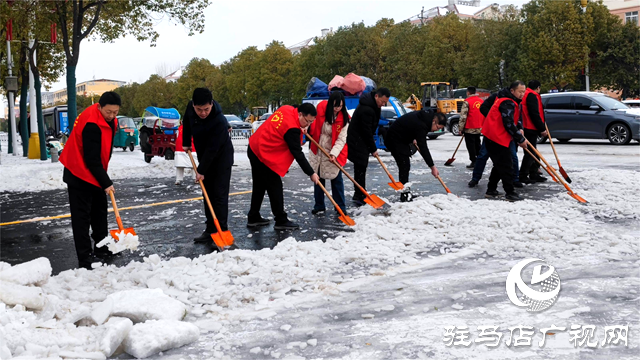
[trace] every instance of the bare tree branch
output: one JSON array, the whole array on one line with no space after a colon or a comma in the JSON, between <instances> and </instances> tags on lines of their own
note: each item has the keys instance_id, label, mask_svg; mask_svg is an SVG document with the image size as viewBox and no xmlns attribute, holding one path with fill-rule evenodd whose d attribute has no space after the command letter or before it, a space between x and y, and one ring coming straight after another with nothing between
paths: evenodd
<instances>
[{"instance_id":1,"label":"bare tree branch","mask_svg":"<svg viewBox=\"0 0 640 360\"><path fill-rule=\"evenodd\" d=\"M99 19L99 17L104 1L99 1L97 4L97 8L94 16L91 22L84 33L81 34L81 39L84 39L93 29L96 25Z\"/></svg>"}]
</instances>

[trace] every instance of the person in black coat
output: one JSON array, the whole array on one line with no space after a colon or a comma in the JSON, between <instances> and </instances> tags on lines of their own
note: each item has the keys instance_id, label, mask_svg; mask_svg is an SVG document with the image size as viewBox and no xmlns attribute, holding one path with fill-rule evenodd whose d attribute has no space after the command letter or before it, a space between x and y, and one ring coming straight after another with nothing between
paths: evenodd
<instances>
[{"instance_id":1,"label":"person in black coat","mask_svg":"<svg viewBox=\"0 0 640 360\"><path fill-rule=\"evenodd\" d=\"M378 153L374 138L381 114L381 107L385 105L391 95L390 91L386 88L381 88L373 92L361 94L358 106L353 114L347 134L348 158L354 165L354 179L362 188L366 189L366 172L368 164L369 154L376 156ZM353 198L354 202L358 205L363 205L366 196L356 186Z\"/></svg>"},{"instance_id":2,"label":"person in black coat","mask_svg":"<svg viewBox=\"0 0 640 360\"><path fill-rule=\"evenodd\" d=\"M185 151L191 151L191 137L197 150L198 165L196 173L196 182L202 180L220 225L222 231L228 230L228 202L230 186L231 171L234 160L234 151L228 128L228 123L219 104L214 100L211 91L205 88L196 88L193 94L192 99L187 106L183 120L182 146ZM194 239L195 242L210 242L212 233L217 232L212 216L206 203L203 198L206 220L206 228L202 235Z\"/></svg>"},{"instance_id":3,"label":"person in black coat","mask_svg":"<svg viewBox=\"0 0 640 360\"><path fill-rule=\"evenodd\" d=\"M435 113L431 111L422 110L412 112L404 115L399 118L390 126L385 139L385 143L397 163L399 171L399 181L403 184L408 183L409 179L411 150L409 146L413 143L416 144L424 160L431 170L432 176L439 177L439 172L434 163L427 145L426 139L429 132L433 131L437 131L444 128L446 124L446 117L441 113ZM406 187L401 194L401 202L411 201L412 198L409 187Z\"/></svg>"},{"instance_id":4,"label":"person in black coat","mask_svg":"<svg viewBox=\"0 0 640 360\"><path fill-rule=\"evenodd\" d=\"M528 84L528 88L523 99L522 114L524 136L533 146L537 148L537 140L539 136L548 136L543 118L544 114L539 111L543 106L539 97L541 84L538 80L531 80ZM547 178L539 174L539 164L529 153L525 153L521 164L519 177L522 182L527 184L546 181Z\"/></svg>"}]
</instances>

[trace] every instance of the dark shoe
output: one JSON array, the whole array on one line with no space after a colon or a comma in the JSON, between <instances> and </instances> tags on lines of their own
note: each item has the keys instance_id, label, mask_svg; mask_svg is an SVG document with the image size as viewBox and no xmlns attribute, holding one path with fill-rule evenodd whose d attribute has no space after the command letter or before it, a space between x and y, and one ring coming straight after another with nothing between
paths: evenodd
<instances>
[{"instance_id":1,"label":"dark shoe","mask_svg":"<svg viewBox=\"0 0 640 360\"><path fill-rule=\"evenodd\" d=\"M211 238L211 233L204 231L199 237L195 238L194 239L193 241L197 243L205 243L213 241L212 236Z\"/></svg>"},{"instance_id":2,"label":"dark shoe","mask_svg":"<svg viewBox=\"0 0 640 360\"><path fill-rule=\"evenodd\" d=\"M520 182L524 184L534 184L536 181L527 177L520 176Z\"/></svg>"},{"instance_id":3,"label":"dark shoe","mask_svg":"<svg viewBox=\"0 0 640 360\"><path fill-rule=\"evenodd\" d=\"M311 211L312 215L313 213L314 215L319 213L322 212L326 211L326 208L319 209L315 209L315 208Z\"/></svg>"},{"instance_id":4,"label":"dark shoe","mask_svg":"<svg viewBox=\"0 0 640 360\"><path fill-rule=\"evenodd\" d=\"M534 174L536 175L530 176L530 179L535 181L536 182L543 182L547 181L547 178L542 176L538 174Z\"/></svg>"},{"instance_id":5,"label":"dark shoe","mask_svg":"<svg viewBox=\"0 0 640 360\"><path fill-rule=\"evenodd\" d=\"M518 181L519 182L514 182L513 185L514 187L519 188L523 188L524 186L522 182Z\"/></svg>"},{"instance_id":6,"label":"dark shoe","mask_svg":"<svg viewBox=\"0 0 640 360\"><path fill-rule=\"evenodd\" d=\"M248 219L247 227L255 227L267 225L271 222L269 221L271 220L263 218L260 216L259 218L253 219Z\"/></svg>"},{"instance_id":7,"label":"dark shoe","mask_svg":"<svg viewBox=\"0 0 640 360\"><path fill-rule=\"evenodd\" d=\"M418 195L414 195L410 192L403 192L405 193L401 193L400 201L403 202L412 202L417 196Z\"/></svg>"},{"instance_id":8,"label":"dark shoe","mask_svg":"<svg viewBox=\"0 0 640 360\"><path fill-rule=\"evenodd\" d=\"M478 181L472 180L468 183L468 187L472 188L477 186L478 185Z\"/></svg>"},{"instance_id":9,"label":"dark shoe","mask_svg":"<svg viewBox=\"0 0 640 360\"><path fill-rule=\"evenodd\" d=\"M275 230L294 230L299 229L299 225L289 220L287 220L287 221L280 224L276 223L274 227Z\"/></svg>"},{"instance_id":10,"label":"dark shoe","mask_svg":"<svg viewBox=\"0 0 640 360\"><path fill-rule=\"evenodd\" d=\"M491 199L496 198L502 194L496 190L487 190L487 192L485 194L485 198L487 198Z\"/></svg>"},{"instance_id":11,"label":"dark shoe","mask_svg":"<svg viewBox=\"0 0 640 360\"><path fill-rule=\"evenodd\" d=\"M92 270L93 269L91 265L94 263L104 263L104 260L94 255L90 255L89 257L82 259L79 260L79 268L84 268L88 270Z\"/></svg>"},{"instance_id":12,"label":"dark shoe","mask_svg":"<svg viewBox=\"0 0 640 360\"><path fill-rule=\"evenodd\" d=\"M513 202L518 201L522 201L523 199L518 194L514 192L515 193L507 194L505 197L506 200Z\"/></svg>"},{"instance_id":13,"label":"dark shoe","mask_svg":"<svg viewBox=\"0 0 640 360\"><path fill-rule=\"evenodd\" d=\"M473 169L475 166L476 162L475 161L471 162L468 166L467 164L466 168L471 169Z\"/></svg>"},{"instance_id":14,"label":"dark shoe","mask_svg":"<svg viewBox=\"0 0 640 360\"><path fill-rule=\"evenodd\" d=\"M109 258L114 256L115 254L108 250L107 246L104 246L99 248L97 247L94 248L94 254L96 257L103 258Z\"/></svg>"},{"instance_id":15,"label":"dark shoe","mask_svg":"<svg viewBox=\"0 0 640 360\"><path fill-rule=\"evenodd\" d=\"M353 200L354 206L356 207L360 207L366 205L365 201L364 200L354 199Z\"/></svg>"}]
</instances>

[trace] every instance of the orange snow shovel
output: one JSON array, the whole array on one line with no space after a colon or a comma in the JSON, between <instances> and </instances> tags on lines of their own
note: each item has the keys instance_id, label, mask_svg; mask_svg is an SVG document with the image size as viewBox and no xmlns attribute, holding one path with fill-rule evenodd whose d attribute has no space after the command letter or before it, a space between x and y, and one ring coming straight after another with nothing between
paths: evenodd
<instances>
[{"instance_id":1,"label":"orange snow shovel","mask_svg":"<svg viewBox=\"0 0 640 360\"><path fill-rule=\"evenodd\" d=\"M396 182L391 174L388 170L387 168L378 155L375 156L390 179L391 181L388 185L395 190L401 190L405 187L404 186L401 182Z\"/></svg>"},{"instance_id":2,"label":"orange snow shovel","mask_svg":"<svg viewBox=\"0 0 640 360\"><path fill-rule=\"evenodd\" d=\"M544 169L552 176L556 175L555 176L559 181L566 189L569 195L578 201L582 203L587 203L587 201L578 195L573 191L559 174L550 166L546 160L540 153L536 148L529 144L534 153L539 156L539 158L548 166ZM527 150L531 156L532 154L528 149L524 149ZM535 156L532 157L537 160ZM540 165L542 166L539 160Z\"/></svg>"},{"instance_id":3,"label":"orange snow shovel","mask_svg":"<svg viewBox=\"0 0 640 360\"><path fill-rule=\"evenodd\" d=\"M316 184L321 187L323 191L333 204L336 209L340 214L341 215L339 218L342 222L349 226L354 226L355 224L354 220L345 214L332 197L319 180Z\"/></svg>"},{"instance_id":4,"label":"orange snow shovel","mask_svg":"<svg viewBox=\"0 0 640 360\"><path fill-rule=\"evenodd\" d=\"M452 193L446 185L440 176L437 176L437 178L442 185L446 191L446 192L450 194L451 193Z\"/></svg>"},{"instance_id":5,"label":"orange snow shovel","mask_svg":"<svg viewBox=\"0 0 640 360\"><path fill-rule=\"evenodd\" d=\"M110 230L111 236L116 242L120 240L119 236L123 230L125 233L125 235L130 234L136 236L137 234L133 228L124 228L116 203L113 190L109 192L111 200L118 227L118 230Z\"/></svg>"},{"instance_id":6,"label":"orange snow shovel","mask_svg":"<svg viewBox=\"0 0 640 360\"><path fill-rule=\"evenodd\" d=\"M545 126L547 133L547 135L556 159L559 169L560 172L564 178L568 183L572 183L572 181L566 172L563 168L561 164L551 137L547 124L545 122Z\"/></svg>"},{"instance_id":7,"label":"orange snow shovel","mask_svg":"<svg viewBox=\"0 0 640 360\"><path fill-rule=\"evenodd\" d=\"M387 204L384 201L374 194L370 194L351 177L337 161L333 161L333 164L337 166L354 184L361 192L365 194L364 202L372 206L373 208L378 209ZM315 141L309 134L305 132L306 137L318 147L324 154L326 156L330 159L331 158L328 152Z\"/></svg>"},{"instance_id":8,"label":"orange snow shovel","mask_svg":"<svg viewBox=\"0 0 640 360\"><path fill-rule=\"evenodd\" d=\"M451 165L455 160L455 155L457 152L464 138L464 132L462 135L459 143L451 158L446 161L444 165L447 166L453 166Z\"/></svg>"},{"instance_id":9,"label":"orange snow shovel","mask_svg":"<svg viewBox=\"0 0 640 360\"><path fill-rule=\"evenodd\" d=\"M216 216L203 183L202 180L198 180L199 183L202 189L204 198L205 198L208 207L213 218L214 222L217 232L210 234L215 244L219 251L224 251L226 247L231 247L234 243L234 239L232 235L229 230L222 231L218 220ZM194 170L197 174L197 167L193 158L191 151L187 150L187 154L188 154L192 164Z\"/></svg>"}]
</instances>

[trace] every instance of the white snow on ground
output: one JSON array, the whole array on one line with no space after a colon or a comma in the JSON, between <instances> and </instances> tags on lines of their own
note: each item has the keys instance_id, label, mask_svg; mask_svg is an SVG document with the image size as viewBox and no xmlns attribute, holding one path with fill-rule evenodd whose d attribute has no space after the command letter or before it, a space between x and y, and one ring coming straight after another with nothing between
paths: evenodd
<instances>
[{"instance_id":1,"label":"white snow on ground","mask_svg":"<svg viewBox=\"0 0 640 360\"><path fill-rule=\"evenodd\" d=\"M341 297L382 277L394 276L408 270L453 261L457 258L485 254L480 262L512 262L525 256L543 258L551 264L599 264L604 259L638 259L640 246L636 227L631 226L618 227L614 233L602 221L637 221L640 217L640 194L637 190L640 173L628 170L572 171L573 189L590 203L581 204L563 192L548 200L511 203L493 200L472 201L452 195L431 195L410 203L394 203L386 214L366 207L352 216L356 223L355 232L341 234L325 241L298 242L292 237L281 242L274 248L257 251L239 250L206 255L193 259L179 257L163 260L157 255L151 255L140 263L133 262L124 267L102 266L90 271L83 269L69 270L51 278L40 287L45 300L41 311L32 311L21 305L0 305L0 321L6 338L6 347L12 355L36 358L59 356L64 352L107 356L128 327L109 328L108 323L96 326L114 312L102 309L118 292L149 289L174 299L187 309L184 322L194 324L210 342L209 333L220 342L232 336L230 327L256 320L269 321L297 306L324 297ZM196 340L192 327L150 320L133 326L124 341L126 351L135 356L146 356ZM439 326L447 319L427 311L412 323L408 335L428 330L431 337L442 334L442 327L433 329L430 318ZM380 316L375 309L360 309L355 302L350 310L366 315L361 321L375 322ZM468 311L465 304L466 295L455 295L459 315ZM120 296L126 307L137 313L147 310ZM478 355L471 348L460 352L458 358L471 358ZM290 333L283 325L293 324L290 319L285 323L274 324L274 331ZM24 292L24 303L41 299L40 295ZM215 356L231 353L234 348L216 347ZM389 322L389 328L399 332L403 325ZM147 341L151 334L160 334L157 342ZM393 312L393 308L385 304L376 309ZM435 251L444 254L439 258L425 255ZM301 351L305 341L290 346ZM388 342L400 341L390 333ZM277 358L282 354L279 350L270 353ZM559 314L560 319L573 316ZM551 183L546 186L560 187Z\"/></svg>"},{"instance_id":2,"label":"white snow on ground","mask_svg":"<svg viewBox=\"0 0 640 360\"><path fill-rule=\"evenodd\" d=\"M6 147L3 147L2 160L0 167L0 173L2 177L0 184L0 192L28 192L66 188L66 184L62 181L63 167L61 163L53 163L49 160L30 159L20 156L14 156L6 154ZM113 179L144 178L160 178L175 177L174 160L166 160L160 157L155 157L147 164L142 153L137 146L133 153L129 151L124 152L120 149L114 149L108 170L109 176ZM245 152L235 152L235 165L248 168L249 163Z\"/></svg>"}]
</instances>

